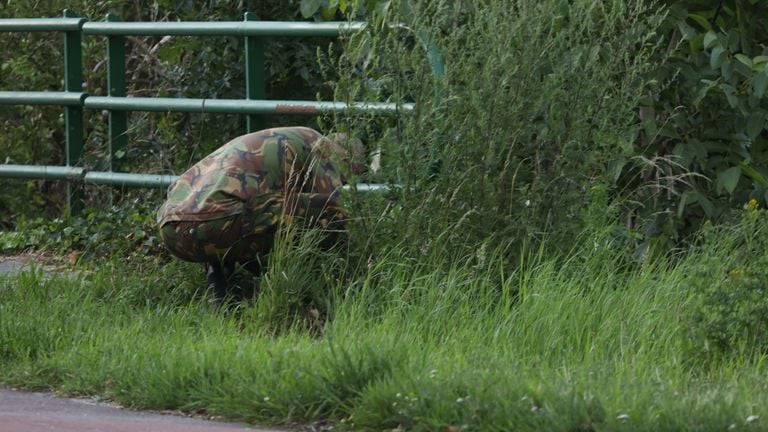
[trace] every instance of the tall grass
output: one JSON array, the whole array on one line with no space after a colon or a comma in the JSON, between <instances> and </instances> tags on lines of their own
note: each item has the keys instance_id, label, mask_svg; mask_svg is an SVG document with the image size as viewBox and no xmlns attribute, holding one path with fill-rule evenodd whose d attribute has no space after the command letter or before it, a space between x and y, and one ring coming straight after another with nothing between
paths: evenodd
<instances>
[{"instance_id":1,"label":"tall grass","mask_svg":"<svg viewBox=\"0 0 768 432\"><path fill-rule=\"evenodd\" d=\"M320 330L303 324L313 316L292 314L293 325L274 328L258 317L262 311L292 311L312 294L280 299L267 295L233 309L221 308L196 290L198 269L180 263L145 269L140 276L115 262L72 278L32 272L4 278L0 289L0 382L10 385L101 397L139 408L176 409L232 419L282 424L326 422L356 430L380 430L400 427L409 430L716 430L745 425L748 417L766 415L765 359L748 344L734 345L732 355L703 361L689 350L696 292L690 289L691 275L704 253L693 253L674 266L661 262L628 269L598 237L585 242L573 254L557 257L537 253L510 269L499 251L488 248L483 268L474 260L448 260L438 252L410 262L394 249L373 262L367 272L330 284L328 317ZM706 254L729 253L726 243L714 243ZM300 268L304 262L298 255L291 264ZM749 424L759 428L759 419Z\"/></svg>"},{"instance_id":2,"label":"tall grass","mask_svg":"<svg viewBox=\"0 0 768 432\"><path fill-rule=\"evenodd\" d=\"M393 2L383 20L351 38L339 66L342 78L336 83L338 100L387 100L395 102L416 102L416 112L402 115L392 124L367 116L335 118L335 126L366 132L381 154L382 168L378 179L402 185L397 204L386 208L390 218L380 219L382 207L375 207L371 219L360 221L364 236L376 235L379 242L410 240L407 244L459 249L491 236L520 245L554 234L569 238L579 233L586 223L585 204L592 186L613 184L612 162L632 158L640 151L632 147L640 127L636 109L647 94L648 73L656 68L662 41L657 31L666 13L665 9L645 0L469 2L430 1ZM437 48L445 66L443 75L437 75L424 44ZM398 28L385 25L394 22L406 23Z\"/></svg>"}]
</instances>

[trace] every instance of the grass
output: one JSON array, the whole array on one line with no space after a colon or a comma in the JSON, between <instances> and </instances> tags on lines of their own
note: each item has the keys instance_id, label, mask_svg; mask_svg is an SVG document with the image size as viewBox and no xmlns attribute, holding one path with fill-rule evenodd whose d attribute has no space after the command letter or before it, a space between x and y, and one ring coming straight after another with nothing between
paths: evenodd
<instances>
[{"instance_id":1,"label":"grass","mask_svg":"<svg viewBox=\"0 0 768 432\"><path fill-rule=\"evenodd\" d=\"M768 281L766 223L743 241L746 225L671 260L659 257L628 265L624 251L600 235L584 234L570 253L533 252L514 262L487 237L520 243L550 235L566 240L545 249L564 250L580 227L610 223L636 213L610 214L608 187L618 187L605 168L637 156L637 109L642 98L662 91L647 83L666 47L660 37L665 10L645 1L551 1L543 2L466 2L468 8L454 8L454 2L412 2L413 28L437 42L446 62L446 75L436 81L420 44L405 41L387 26L370 26L352 38L338 67L346 67L336 87L337 100L415 101L420 108L398 122L396 132L366 116L350 118L349 130L399 136L381 143L383 174L373 180L403 185L395 200L350 209L360 223L352 252L372 254L369 260L316 250L312 237L281 245L272 258L257 301L223 309L202 292L203 278L199 266L120 257L85 269L76 277L46 276L40 270L0 279L0 384L103 398L136 408L174 409L251 422L277 424L322 423L344 430L542 431L650 431L765 430L768 421L765 353L768 349L765 291ZM97 211L79 225L60 229L63 221L3 239L0 246L14 248L45 241L75 247L89 242L109 248L129 238L135 249L154 249L151 219L132 209L113 223ZM675 210L681 190L669 190L658 180L637 189L654 191L647 209L655 215ZM645 206L642 193L621 198ZM675 205L654 201L663 190Z\"/></svg>"},{"instance_id":2,"label":"grass","mask_svg":"<svg viewBox=\"0 0 768 432\"><path fill-rule=\"evenodd\" d=\"M272 293L235 309L220 308L198 290L202 276L196 266L181 263L128 265L115 259L72 278L32 272L2 279L0 287L0 381L6 385L105 398L136 408L180 410L257 423L284 424L328 423L343 430L715 430L763 430L768 419L765 358L745 343L726 356L696 357L690 332L696 295L688 286L702 255L694 250L675 265L651 262L628 270L610 247L599 241L583 242L589 245L566 257L531 256L514 268L504 268L500 255L477 249L485 258L449 259L445 253L430 253L417 263L394 251L378 259L357 277L331 278L325 300L303 295L325 304L328 321L319 326L300 310L317 306ZM328 269L309 268L305 249L287 250L270 267L271 275L283 274L282 289L301 273L325 274Z\"/></svg>"}]
</instances>

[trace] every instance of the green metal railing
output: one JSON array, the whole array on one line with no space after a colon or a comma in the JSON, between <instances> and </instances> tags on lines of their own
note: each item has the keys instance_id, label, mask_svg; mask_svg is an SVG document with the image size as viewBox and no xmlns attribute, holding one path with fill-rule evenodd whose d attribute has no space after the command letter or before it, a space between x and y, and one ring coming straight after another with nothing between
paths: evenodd
<instances>
[{"instance_id":1,"label":"green metal railing","mask_svg":"<svg viewBox=\"0 0 768 432\"><path fill-rule=\"evenodd\" d=\"M65 68L64 92L15 91L0 91L0 105L47 105L64 106L66 115L66 166L45 166L0 164L0 177L68 180L68 209L74 214L82 208L83 195L81 183L136 187L166 187L177 177L172 175L125 173L114 171L113 155L127 145L127 111L143 111L211 113L247 114L247 131L252 132L257 129L258 115L269 114L317 114L360 111L381 114L406 112L415 109L413 104L362 102L351 103L314 101L265 100L263 37L286 36L295 37L322 36L335 37L360 31L366 26L364 22L330 22L318 23L298 22L258 21L252 13L245 13L243 22L121 22L117 16L109 14L103 22L88 21L65 9L63 18L11 19L0 19L0 32L63 32ZM125 35L214 36L237 36L245 38L245 73L246 99L207 99L126 97ZM108 171L102 172L90 171L77 167L83 152L83 109L109 110ZM91 96L82 92L82 57L81 36L83 35L107 37L108 87L106 96ZM425 42L431 66L437 75L442 75L443 66L438 51ZM376 187L369 185L358 185L358 190L368 190Z\"/></svg>"}]
</instances>

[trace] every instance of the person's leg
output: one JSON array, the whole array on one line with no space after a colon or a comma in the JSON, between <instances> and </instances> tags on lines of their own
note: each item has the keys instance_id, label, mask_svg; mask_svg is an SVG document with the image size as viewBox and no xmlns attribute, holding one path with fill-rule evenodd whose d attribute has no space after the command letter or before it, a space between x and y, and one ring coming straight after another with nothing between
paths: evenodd
<instances>
[{"instance_id":1,"label":"person's leg","mask_svg":"<svg viewBox=\"0 0 768 432\"><path fill-rule=\"evenodd\" d=\"M259 294L262 275L266 268L267 260L274 244L274 234L277 228L273 226L261 227L257 226L259 220L249 219L247 215L242 215L240 223L240 239L228 250L227 261L236 263L235 282L240 299L253 299Z\"/></svg>"},{"instance_id":2,"label":"person's leg","mask_svg":"<svg viewBox=\"0 0 768 432\"><path fill-rule=\"evenodd\" d=\"M199 235L208 238L216 239L215 243L209 244L207 248L208 252L215 251L219 266L227 278L227 293L237 300L252 298L256 296L258 292L260 278L268 255L273 246L275 227L263 224L264 219L242 214L229 218L224 222L214 222L200 225Z\"/></svg>"},{"instance_id":3,"label":"person's leg","mask_svg":"<svg viewBox=\"0 0 768 432\"><path fill-rule=\"evenodd\" d=\"M212 292L217 299L222 299L227 296L228 288L228 283L226 274L221 264L217 263L204 263L205 275L206 277L207 289Z\"/></svg>"}]
</instances>

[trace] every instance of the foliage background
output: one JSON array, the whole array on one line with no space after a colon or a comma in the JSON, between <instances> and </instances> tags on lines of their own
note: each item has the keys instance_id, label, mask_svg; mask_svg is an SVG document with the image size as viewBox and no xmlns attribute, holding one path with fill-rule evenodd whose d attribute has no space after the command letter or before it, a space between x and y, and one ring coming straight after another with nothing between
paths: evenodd
<instances>
[{"instance_id":1,"label":"foliage background","mask_svg":"<svg viewBox=\"0 0 768 432\"><path fill-rule=\"evenodd\" d=\"M647 95L640 105L639 115L643 130L636 144L636 153L650 159L664 156L664 163L652 170L644 170L635 164L625 165L618 183L631 192L635 223L645 226L646 235L665 235L677 239L696 230L705 219L719 220L732 208L739 208L752 198L765 207L768 188L768 100L765 96L768 82L768 3L755 0L717 1L707 0L664 2L670 7L664 29L666 58L650 77ZM653 176L664 180L666 193L636 193L638 182Z\"/></svg>"},{"instance_id":2,"label":"foliage background","mask_svg":"<svg viewBox=\"0 0 768 432\"><path fill-rule=\"evenodd\" d=\"M66 6L93 20L112 12L127 20L240 20L247 9L268 20L369 19L368 31L344 41L275 38L267 43L267 98L296 99L382 100L419 103L417 115L393 120L365 116L324 118L268 117L264 125L300 123L327 129L348 129L368 139L371 153L380 153L384 169L360 180L403 184L400 195L351 201L359 217L357 226L378 239L359 246L364 255L373 243L468 246L490 235L513 248L551 238L570 238L589 227L611 230L633 260L643 259L653 248L668 249L689 238L705 219L718 220L752 198L765 206L768 168L766 87L768 83L768 5L757 0L629 1L474 2L447 0L427 2L312 0L269 2L71 1ZM184 38L136 37L127 43L129 95L240 98L244 92L242 41L237 38ZM241 116L132 113L129 145L120 160L126 170L177 173L245 128ZM64 156L63 118L57 108L4 106L0 111L0 153L6 163L62 164ZM61 89L61 40L57 35L12 33L3 35L6 45L19 48L0 52L0 89ZM3 179L0 201L3 228L10 228L33 215L59 216L64 205L61 183ZM85 90L98 95L106 86L103 39L84 37ZM103 166L106 131L105 113L87 112L86 168ZM0 4L3 17L59 16L63 5L53 2L5 1ZM436 79L422 43L427 41L442 51L446 69L443 78ZM142 203L148 213L162 198L162 190L128 193L127 206ZM90 187L90 207L110 211L104 188Z\"/></svg>"},{"instance_id":3,"label":"foliage background","mask_svg":"<svg viewBox=\"0 0 768 432\"><path fill-rule=\"evenodd\" d=\"M129 37L126 46L127 94L137 96L228 98L243 98L245 90L243 38ZM245 117L230 115L196 115L133 112L129 120L129 145L118 161L126 171L178 173L227 140L245 131ZM168 0L154 1L138 0L134 1L84 1L58 2L0 1L0 16L10 18L60 16L65 7L91 20L101 20L108 13L116 13L123 21L240 21L245 11L251 11L264 20L302 20L298 2L290 1L266 2L226 1L193 2ZM0 138L0 153L4 163L33 164L64 164L63 114L57 107L17 107L3 106L0 110L0 122L3 132ZM266 42L266 98L311 100L330 97L332 93L318 67L318 48L328 52L329 38L274 38ZM2 35L4 44L13 48L0 52L0 90L59 90L63 88L62 36L54 33L7 33ZM64 202L61 184L37 181L4 181L0 198L0 213L3 227L10 228L24 215L37 215L42 211L53 217L62 213ZM84 91L94 95L104 94L106 87L105 38L84 36L83 41ZM89 169L104 165L107 134L106 113L86 111L86 139L83 165ZM300 122L313 125L315 119L273 116L263 119L270 126ZM102 189L91 187L91 206L101 206L105 201ZM161 194L144 190L146 200L158 200ZM335 45L330 52L339 52Z\"/></svg>"}]
</instances>

